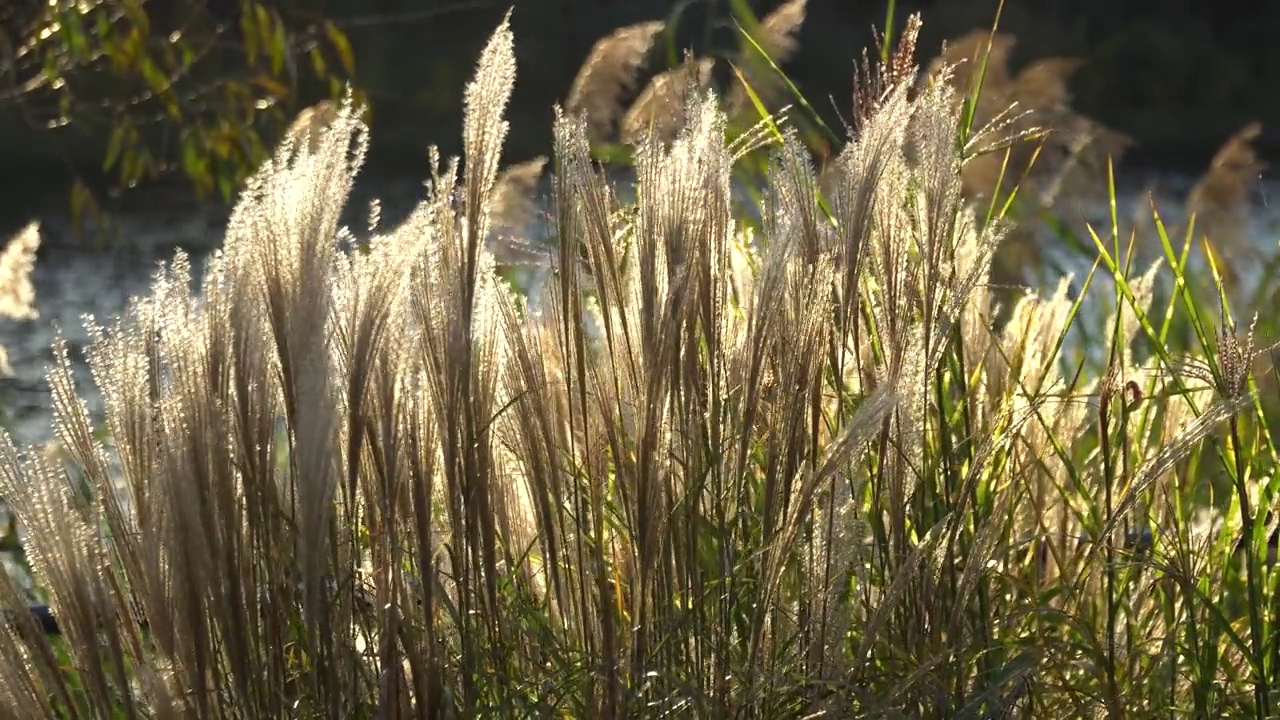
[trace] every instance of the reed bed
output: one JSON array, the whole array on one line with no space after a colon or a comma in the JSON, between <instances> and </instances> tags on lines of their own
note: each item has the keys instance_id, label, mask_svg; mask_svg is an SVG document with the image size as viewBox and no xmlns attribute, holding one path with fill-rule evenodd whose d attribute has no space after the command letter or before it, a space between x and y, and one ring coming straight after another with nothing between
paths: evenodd
<instances>
[{"instance_id":1,"label":"reed bed","mask_svg":"<svg viewBox=\"0 0 1280 720\"><path fill-rule=\"evenodd\" d=\"M51 638L24 612L0 629L0 715L12 718L344 718L677 717L724 718L1265 717L1274 712L1280 613L1267 539L1275 526L1274 449L1251 374L1259 355L1250 332L1177 291L1160 306L1152 289L1160 273L1184 281L1188 266L1164 233L1165 261L1130 272L1119 236L1097 235L1098 266L1075 298L1068 285L1019 297L999 324L988 276L1009 223L965 197L965 112L952 82L923 83L905 51L869 66L865 114L822 176L794 130L726 138L726 116L714 91L691 87L672 141L650 134L635 144L636 199L623 205L590 151L606 120L568 111L556 113L551 221L556 249L542 300L533 306L499 277L490 244L508 99L516 77L512 34L504 21L485 48L466 96L464 159L441 163L407 221L359 240L337 224L367 146L367 130L351 103L334 104L324 124L290 137L241 194L224 242L192 293L191 265L180 255L120 320L97 327L89 357L107 414L96 424L81 403L64 343L50 372L58 454L17 447L0 435L0 489L25 527L28 560L62 631ZM1067 362L1061 347L1086 295L1112 297L1101 369ZM736 163L762 149L769 158L759 224L737 220L729 188ZM1165 337L1177 317L1197 330L1195 352L1172 351ZM24 606L23 588L0 575L0 603Z\"/></svg>"}]
</instances>

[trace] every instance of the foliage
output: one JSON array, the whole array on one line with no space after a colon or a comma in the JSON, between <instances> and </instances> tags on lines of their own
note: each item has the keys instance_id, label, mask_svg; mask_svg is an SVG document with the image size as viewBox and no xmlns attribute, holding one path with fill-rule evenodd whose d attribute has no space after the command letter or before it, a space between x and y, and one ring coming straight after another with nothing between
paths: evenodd
<instances>
[{"instance_id":1,"label":"foliage","mask_svg":"<svg viewBox=\"0 0 1280 720\"><path fill-rule=\"evenodd\" d=\"M1131 274L1118 230L1090 234L1098 261L1075 299L1065 278L1053 292L1027 294L998 326L986 278L1008 221L976 213L962 195L962 104L946 82L914 87L894 51L877 68L875 108L833 162L825 194L797 132L785 128L771 150L758 232L734 218L730 177L746 146L726 141L726 115L710 93L692 93L673 141L641 140L636 149L637 197L625 204L592 159L584 117L558 114L554 160L555 273L534 307L496 278L486 238L515 68L512 35L504 22L485 49L466 95L465 160L438 169L419 208L400 226L357 243L336 225L367 146L366 129L347 102L313 143L283 146L241 194L223 252L210 262L198 296L182 256L109 332L99 327L90 360L106 400L108 440L95 441L62 343L51 376L61 457L0 445L0 485L27 527L31 562L65 631L53 642L25 615L0 628L0 707L7 717L654 717L1267 717L1274 708L1280 619L1268 539L1276 524L1275 445L1258 403L1253 335L1188 294L1191 268L1161 227L1165 263ZM1090 297L1113 300L1101 365L1065 362L1064 339ZM1171 349L1166 335L1175 315L1194 327L1194 347ZM1161 272L1175 280L1165 307L1154 300ZM0 575L4 603L21 603L20 590Z\"/></svg>"},{"instance_id":2,"label":"foliage","mask_svg":"<svg viewBox=\"0 0 1280 720\"><path fill-rule=\"evenodd\" d=\"M343 31L327 20L283 13L272 4L250 0L235 0L230 11L207 0L161 4L144 0L27 0L8 4L0 12L0 106L11 106L30 127L62 132L80 130L89 135L108 138L102 165L117 187L126 188L179 171L199 196L229 199L268 154L287 112L294 111L309 74L336 96L355 71L353 54ZM73 190L72 203L77 216L94 209L94 196L83 181Z\"/></svg>"}]
</instances>

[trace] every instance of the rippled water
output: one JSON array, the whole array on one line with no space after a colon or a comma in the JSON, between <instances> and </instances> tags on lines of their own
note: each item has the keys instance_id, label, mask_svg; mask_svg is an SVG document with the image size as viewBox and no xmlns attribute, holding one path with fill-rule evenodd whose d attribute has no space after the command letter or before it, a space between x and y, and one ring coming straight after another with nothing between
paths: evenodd
<instances>
[{"instance_id":1,"label":"rippled water","mask_svg":"<svg viewBox=\"0 0 1280 720\"><path fill-rule=\"evenodd\" d=\"M50 345L56 328L61 328L69 341L81 377L88 383L90 379L81 353L87 340L81 316L89 312L104 321L123 311L130 296L147 292L158 262L170 260L179 246L188 250L197 261L220 243L226 218L215 211L177 212L154 206L125 213L117 219L124 248L107 251L91 251L73 248L70 225L65 217L41 217L44 248L33 273L40 319L30 322L0 321L0 343L7 349L16 377L0 380L0 401L8 415L7 426L19 444L44 442L51 438L44 373L51 358ZM420 187L412 182L366 189L350 204L351 223L361 223L370 197L382 197L384 223L390 224L410 207ZM1274 254L1280 234L1280 182L1261 185L1254 217L1253 240L1270 255ZM1162 178L1155 200L1172 228L1184 222L1178 209L1191 180L1183 178ZM1083 276L1090 264L1063 251L1050 239L1047 254ZM1147 204L1144 196L1135 191L1120 197L1119 215L1126 221ZM1107 211L1104 205L1093 205L1087 214L1094 223L1106 223ZM1146 178L1128 178L1125 185L1137 188L1147 187ZM100 410L95 393L91 391L88 399L92 413ZM1074 231L1086 237L1081 219L1071 222ZM8 226L30 218L5 218Z\"/></svg>"}]
</instances>

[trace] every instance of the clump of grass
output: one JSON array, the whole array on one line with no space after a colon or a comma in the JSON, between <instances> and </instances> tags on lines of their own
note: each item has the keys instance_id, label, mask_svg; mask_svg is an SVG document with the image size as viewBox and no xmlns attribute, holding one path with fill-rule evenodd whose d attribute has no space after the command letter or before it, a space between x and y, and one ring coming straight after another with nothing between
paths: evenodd
<instances>
[{"instance_id":1,"label":"clump of grass","mask_svg":"<svg viewBox=\"0 0 1280 720\"><path fill-rule=\"evenodd\" d=\"M945 81L915 91L902 52L890 52L874 104L818 189L817 173L794 129L772 150L758 231L734 218L729 176L742 155L713 92L693 95L674 139L638 141L636 201L623 205L591 155L589 121L580 114L556 114L552 217L559 257L542 303L528 306L498 277L488 245L514 68L513 37L504 21L484 51L466 97L465 163L438 164L423 201L403 224L356 243L336 224L367 146L364 125L347 103L307 143L288 141L241 195L225 243L192 295L189 264L181 255L109 330L97 327L90 360L107 409L103 441L78 399L64 343L50 375L61 458L0 443L0 487L28 529L30 561L64 632L55 642L21 612L0 630L0 707L6 717L1026 717L1266 715L1276 638L1262 507L1273 507L1271 437L1250 415L1249 347L1225 335L1194 360L1173 355L1161 340L1169 321L1151 308L1153 271L1134 279L1097 238L1100 259L1117 297L1105 372L1091 376L1063 364L1062 342L1085 297L1026 295L999 329L986 281L1005 222L980 220L963 196L962 111ZM1237 480L1213 525L1201 524L1196 489L1211 465ZM12 607L24 602L14 579L0 576L0 598Z\"/></svg>"}]
</instances>

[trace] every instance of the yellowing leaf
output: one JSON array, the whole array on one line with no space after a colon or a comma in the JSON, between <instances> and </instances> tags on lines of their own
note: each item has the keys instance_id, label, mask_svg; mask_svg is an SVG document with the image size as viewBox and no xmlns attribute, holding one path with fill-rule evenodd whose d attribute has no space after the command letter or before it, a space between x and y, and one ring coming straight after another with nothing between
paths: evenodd
<instances>
[{"instance_id":1,"label":"yellowing leaf","mask_svg":"<svg viewBox=\"0 0 1280 720\"><path fill-rule=\"evenodd\" d=\"M341 30L330 21L325 21L324 28L327 38L337 54L344 71L348 77L353 77L355 72L354 65L354 57L349 40Z\"/></svg>"}]
</instances>

